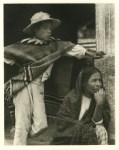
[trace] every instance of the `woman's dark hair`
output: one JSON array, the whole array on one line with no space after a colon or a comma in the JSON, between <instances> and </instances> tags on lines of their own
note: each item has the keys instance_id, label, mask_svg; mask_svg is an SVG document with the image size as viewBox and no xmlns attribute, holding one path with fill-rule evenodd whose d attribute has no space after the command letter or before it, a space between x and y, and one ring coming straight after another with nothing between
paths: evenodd
<instances>
[{"instance_id":1,"label":"woman's dark hair","mask_svg":"<svg viewBox=\"0 0 119 150\"><path fill-rule=\"evenodd\" d=\"M83 93L85 89L85 85L87 85L87 83L92 74L96 73L97 72L100 74L102 83L102 87L103 87L103 83L102 76L100 70L94 67L87 67L83 69L82 74L81 87Z\"/></svg>"}]
</instances>

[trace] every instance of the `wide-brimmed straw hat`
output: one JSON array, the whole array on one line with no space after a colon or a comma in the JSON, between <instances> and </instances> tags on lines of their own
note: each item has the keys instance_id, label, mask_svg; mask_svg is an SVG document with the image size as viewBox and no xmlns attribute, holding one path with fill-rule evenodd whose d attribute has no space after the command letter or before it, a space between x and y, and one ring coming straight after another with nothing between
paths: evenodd
<instances>
[{"instance_id":1,"label":"wide-brimmed straw hat","mask_svg":"<svg viewBox=\"0 0 119 150\"><path fill-rule=\"evenodd\" d=\"M50 15L47 13L41 12L37 12L39 13L35 13L32 17L31 20L31 24L30 24L22 31L28 34L33 34L33 26L38 23L46 21L51 21L52 23L52 29L53 29L59 26L61 22L59 19L50 18Z\"/></svg>"}]
</instances>

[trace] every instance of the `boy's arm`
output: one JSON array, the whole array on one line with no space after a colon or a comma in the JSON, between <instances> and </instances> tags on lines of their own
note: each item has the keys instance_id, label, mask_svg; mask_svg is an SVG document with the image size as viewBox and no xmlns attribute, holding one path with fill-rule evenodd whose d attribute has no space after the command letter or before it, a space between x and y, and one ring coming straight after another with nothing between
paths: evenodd
<instances>
[{"instance_id":1,"label":"boy's arm","mask_svg":"<svg viewBox=\"0 0 119 150\"><path fill-rule=\"evenodd\" d=\"M106 54L105 53L101 51L97 51L99 52L92 50L87 50L83 47L82 46L77 44L78 45L76 45L70 50L65 52L65 56L73 56L79 59L84 58L87 56L91 57L95 59L98 59L104 57L102 56Z\"/></svg>"}]
</instances>

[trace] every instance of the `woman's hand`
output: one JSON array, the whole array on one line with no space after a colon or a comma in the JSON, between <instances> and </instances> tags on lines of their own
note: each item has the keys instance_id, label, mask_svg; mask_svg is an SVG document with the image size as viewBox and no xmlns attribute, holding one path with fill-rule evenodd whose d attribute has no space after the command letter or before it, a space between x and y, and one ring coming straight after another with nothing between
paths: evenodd
<instances>
[{"instance_id":1,"label":"woman's hand","mask_svg":"<svg viewBox=\"0 0 119 150\"><path fill-rule=\"evenodd\" d=\"M104 89L99 89L99 91L97 91L94 95L95 100L97 105L103 105L105 100L105 93Z\"/></svg>"}]
</instances>

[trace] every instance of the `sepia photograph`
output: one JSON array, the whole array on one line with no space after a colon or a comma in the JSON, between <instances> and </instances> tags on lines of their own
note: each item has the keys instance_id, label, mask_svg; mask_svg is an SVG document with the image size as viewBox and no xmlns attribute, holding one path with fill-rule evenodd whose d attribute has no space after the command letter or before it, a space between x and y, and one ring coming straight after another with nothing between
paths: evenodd
<instances>
[{"instance_id":1,"label":"sepia photograph","mask_svg":"<svg viewBox=\"0 0 119 150\"><path fill-rule=\"evenodd\" d=\"M42 4L38 3L3 3L4 41L4 108L4 146L15 146L19 145L28 146L55 145L59 146L64 145L75 145L79 146L84 145L116 145L115 118L115 3L46 3Z\"/></svg>"}]
</instances>

